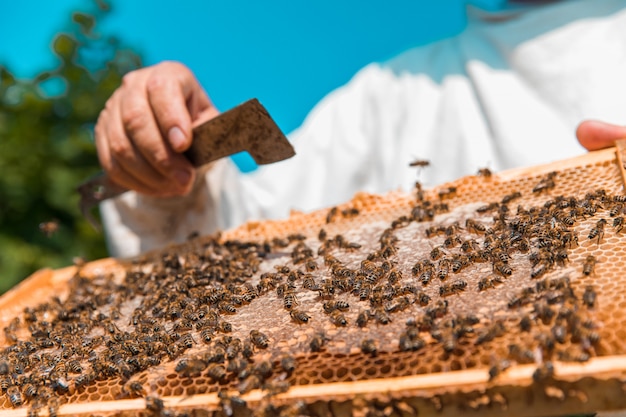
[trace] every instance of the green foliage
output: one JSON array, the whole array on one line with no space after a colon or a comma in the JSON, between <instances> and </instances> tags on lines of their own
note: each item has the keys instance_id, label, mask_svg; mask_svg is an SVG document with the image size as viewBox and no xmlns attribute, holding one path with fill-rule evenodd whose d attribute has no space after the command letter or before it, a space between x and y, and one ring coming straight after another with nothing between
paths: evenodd
<instances>
[{"instance_id":1,"label":"green foliage","mask_svg":"<svg viewBox=\"0 0 626 417\"><path fill-rule=\"evenodd\" d=\"M0 294L36 270L45 267L56 268L71 264L74 257L81 257L87 260L97 259L107 255L103 236L95 231L82 216L78 207L77 185L99 169L93 138L93 127L99 113L125 73L140 66L141 62L136 53L121 48L117 40L110 36L98 36L94 31L97 19L103 17L109 9L107 4L99 2L100 9L92 14L74 12L68 32L58 34L53 43L53 52L60 60L59 67L42 72L31 80L19 80L4 66L0 65ZM41 231L39 225L43 222L58 222L58 230L49 236Z\"/></svg>"}]
</instances>

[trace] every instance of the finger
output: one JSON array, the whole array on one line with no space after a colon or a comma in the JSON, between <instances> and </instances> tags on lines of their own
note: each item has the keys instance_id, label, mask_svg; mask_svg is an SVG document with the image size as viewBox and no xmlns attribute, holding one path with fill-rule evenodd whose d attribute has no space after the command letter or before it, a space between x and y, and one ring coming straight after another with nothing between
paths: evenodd
<instances>
[{"instance_id":1,"label":"finger","mask_svg":"<svg viewBox=\"0 0 626 417\"><path fill-rule=\"evenodd\" d=\"M581 145L588 150L596 150L614 146L614 142L617 140L626 138L626 126L621 126L593 120L589 120L581 122L576 131L576 135Z\"/></svg>"},{"instance_id":2,"label":"finger","mask_svg":"<svg viewBox=\"0 0 626 417\"><path fill-rule=\"evenodd\" d=\"M98 157L101 165L111 180L115 183L128 189L135 190L144 194L151 195L156 195L155 190L134 177L124 169L123 165L118 162L113 154L109 146L110 128L112 125L110 121L110 117L102 111L95 128L95 142L98 153Z\"/></svg>"},{"instance_id":3,"label":"finger","mask_svg":"<svg viewBox=\"0 0 626 417\"><path fill-rule=\"evenodd\" d=\"M169 192L177 194L183 194L189 191L194 179L195 171L187 159L173 151L166 140L162 136L161 132L157 125L146 97L140 94L126 94L121 101L120 110L121 125L125 132L120 136L129 138L132 145L143 157L149 166L160 175L156 175L151 171L142 166L131 166L125 163L124 167L136 177L143 180L159 178L163 180L160 185L164 192ZM125 151L125 143L119 142L120 148ZM126 160L130 161L133 155L129 154ZM150 176L144 178L144 174Z\"/></svg>"},{"instance_id":4,"label":"finger","mask_svg":"<svg viewBox=\"0 0 626 417\"><path fill-rule=\"evenodd\" d=\"M165 62L154 69L146 83L147 95L155 118L163 137L167 139L172 149L179 153L184 151L190 146L192 138L191 125L197 115L211 108L218 114L207 95L191 71L183 65L175 62Z\"/></svg>"}]
</instances>

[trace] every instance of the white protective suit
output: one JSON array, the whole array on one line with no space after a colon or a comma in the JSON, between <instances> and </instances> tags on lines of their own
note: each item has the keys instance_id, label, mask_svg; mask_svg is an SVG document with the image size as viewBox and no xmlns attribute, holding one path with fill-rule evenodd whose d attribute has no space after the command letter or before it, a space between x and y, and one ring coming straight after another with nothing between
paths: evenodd
<instances>
[{"instance_id":1,"label":"white protective suit","mask_svg":"<svg viewBox=\"0 0 626 417\"><path fill-rule=\"evenodd\" d=\"M308 211L345 202L359 191L382 193L398 189L410 190L416 181L416 170L407 166L415 158L430 160L431 166L423 171L420 178L425 185L430 186L476 172L478 168L488 167L494 171L548 162L581 154L585 151L575 139L575 128L582 119L592 118L618 124L626 122L626 0L571 0L537 7L518 13L470 15L467 28L455 37L409 50L388 62L367 65L346 85L329 94L310 113L301 127L289 135L298 155L291 159L262 167L250 174L241 174L229 159L220 160L198 180L191 195L169 199L155 199L129 192L101 205L111 255L125 257L170 243L183 241L193 232L205 234L233 227L252 219L285 218L291 209Z\"/></svg>"}]
</instances>

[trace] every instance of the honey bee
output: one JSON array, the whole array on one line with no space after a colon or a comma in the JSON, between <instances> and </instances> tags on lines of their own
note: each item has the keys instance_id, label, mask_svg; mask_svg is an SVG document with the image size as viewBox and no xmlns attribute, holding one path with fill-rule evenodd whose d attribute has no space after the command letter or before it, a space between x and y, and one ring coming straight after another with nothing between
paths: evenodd
<instances>
[{"instance_id":1,"label":"honey bee","mask_svg":"<svg viewBox=\"0 0 626 417\"><path fill-rule=\"evenodd\" d=\"M39 223L39 229L46 237L50 238L53 234L57 232L59 228L59 221L57 220L49 220L51 221L47 221Z\"/></svg>"},{"instance_id":2,"label":"honey bee","mask_svg":"<svg viewBox=\"0 0 626 417\"><path fill-rule=\"evenodd\" d=\"M289 374L291 374L296 368L296 361L294 357L289 355L285 355L281 357L280 361L280 365L283 370Z\"/></svg>"},{"instance_id":3,"label":"honey bee","mask_svg":"<svg viewBox=\"0 0 626 417\"><path fill-rule=\"evenodd\" d=\"M226 376L226 369L223 365L216 363L212 363L208 365L207 375L214 380L217 381L223 380Z\"/></svg>"},{"instance_id":4,"label":"honey bee","mask_svg":"<svg viewBox=\"0 0 626 417\"><path fill-rule=\"evenodd\" d=\"M262 381L257 374L251 374L244 379L238 386L238 390L240 394L244 394L249 392L255 389L259 389L262 385Z\"/></svg>"},{"instance_id":5,"label":"honey bee","mask_svg":"<svg viewBox=\"0 0 626 417\"><path fill-rule=\"evenodd\" d=\"M156 414L156 415L160 415L164 408L164 405L163 400L156 396L151 395L145 397L146 409Z\"/></svg>"},{"instance_id":6,"label":"honey bee","mask_svg":"<svg viewBox=\"0 0 626 417\"><path fill-rule=\"evenodd\" d=\"M545 191L555 188L555 184L554 180L550 178L550 179L546 178L546 179L541 180L532 190L533 193L537 193L539 194Z\"/></svg>"},{"instance_id":7,"label":"honey bee","mask_svg":"<svg viewBox=\"0 0 626 417\"><path fill-rule=\"evenodd\" d=\"M207 364L203 360L197 359L181 359L176 365L175 371L185 377L189 377L194 375L198 375L207 368Z\"/></svg>"},{"instance_id":8,"label":"honey bee","mask_svg":"<svg viewBox=\"0 0 626 417\"><path fill-rule=\"evenodd\" d=\"M221 332L225 333L229 333L232 332L232 324L226 321L221 321L218 326L218 330Z\"/></svg>"},{"instance_id":9,"label":"honey bee","mask_svg":"<svg viewBox=\"0 0 626 417\"><path fill-rule=\"evenodd\" d=\"M533 322L530 316L528 315L524 315L520 320L520 329L525 332L526 332L530 331Z\"/></svg>"},{"instance_id":10,"label":"honey bee","mask_svg":"<svg viewBox=\"0 0 626 417\"><path fill-rule=\"evenodd\" d=\"M586 362L590 360L590 356L588 353L575 349L571 349L558 352L558 358L563 361L578 362Z\"/></svg>"},{"instance_id":11,"label":"honey bee","mask_svg":"<svg viewBox=\"0 0 626 417\"><path fill-rule=\"evenodd\" d=\"M486 178L491 178L492 176L492 172L489 168L485 167L483 168L478 169L477 174L479 176Z\"/></svg>"},{"instance_id":12,"label":"honey bee","mask_svg":"<svg viewBox=\"0 0 626 417\"><path fill-rule=\"evenodd\" d=\"M592 255L588 255L585 260L583 264L583 269L582 271L584 275L588 276L594 273L595 269L595 266L597 262L596 258Z\"/></svg>"},{"instance_id":13,"label":"honey bee","mask_svg":"<svg viewBox=\"0 0 626 417\"><path fill-rule=\"evenodd\" d=\"M373 315L373 316L379 324L383 324L384 325L388 324L392 321L390 317L383 309L379 308L378 308L374 310Z\"/></svg>"},{"instance_id":14,"label":"honey bee","mask_svg":"<svg viewBox=\"0 0 626 417\"><path fill-rule=\"evenodd\" d=\"M399 297L392 303L387 304L385 308L386 311L392 313L396 312L403 311L409 307L414 302L407 296L403 296Z\"/></svg>"},{"instance_id":15,"label":"honey bee","mask_svg":"<svg viewBox=\"0 0 626 417\"><path fill-rule=\"evenodd\" d=\"M334 311L336 310L345 311L349 309L349 305L347 302L339 300L340 301L327 301L323 303L323 308L325 313L330 314Z\"/></svg>"},{"instance_id":16,"label":"honey bee","mask_svg":"<svg viewBox=\"0 0 626 417\"><path fill-rule=\"evenodd\" d=\"M294 321L299 324L309 323L307 322L310 320L311 316L310 316L304 312L299 310L294 309L290 311L290 315L293 321Z\"/></svg>"},{"instance_id":17,"label":"honey bee","mask_svg":"<svg viewBox=\"0 0 626 417\"><path fill-rule=\"evenodd\" d=\"M269 345L269 339L266 335L261 332L257 330L251 330L250 333L250 339L254 345L258 348L266 349Z\"/></svg>"},{"instance_id":18,"label":"honey bee","mask_svg":"<svg viewBox=\"0 0 626 417\"><path fill-rule=\"evenodd\" d=\"M560 324L556 324L552 327L551 331L554 338L557 342L562 344L566 342L567 333L567 329L562 325Z\"/></svg>"},{"instance_id":19,"label":"honey bee","mask_svg":"<svg viewBox=\"0 0 626 417\"><path fill-rule=\"evenodd\" d=\"M285 310L290 310L292 309L294 305L298 305L299 303L297 299L295 294L293 292L289 292L284 295L283 300L283 306Z\"/></svg>"},{"instance_id":20,"label":"honey bee","mask_svg":"<svg viewBox=\"0 0 626 417\"><path fill-rule=\"evenodd\" d=\"M330 315L330 321L337 326L347 326L348 323L346 318L345 318L344 314L339 311L333 311Z\"/></svg>"},{"instance_id":21,"label":"honey bee","mask_svg":"<svg viewBox=\"0 0 626 417\"><path fill-rule=\"evenodd\" d=\"M477 234L482 234L487 233L491 231L491 229L487 228L484 224L476 220L469 218L468 218L465 225L466 229L470 232Z\"/></svg>"},{"instance_id":22,"label":"honey bee","mask_svg":"<svg viewBox=\"0 0 626 417\"><path fill-rule=\"evenodd\" d=\"M358 315L356 321L357 326L362 328L366 326L369 320L369 314L366 312L364 311L360 311Z\"/></svg>"},{"instance_id":23,"label":"honey bee","mask_svg":"<svg viewBox=\"0 0 626 417\"><path fill-rule=\"evenodd\" d=\"M141 382L134 380L136 381L131 381L133 380L127 382L124 386L124 391L128 393L130 396L135 397L143 397L146 393Z\"/></svg>"},{"instance_id":24,"label":"honey bee","mask_svg":"<svg viewBox=\"0 0 626 417\"><path fill-rule=\"evenodd\" d=\"M598 242L598 244L600 243L603 237L604 233L604 227L607 222L606 219L601 219L597 221L595 226L591 229L588 235L588 239L591 240L597 238Z\"/></svg>"},{"instance_id":25,"label":"honey bee","mask_svg":"<svg viewBox=\"0 0 626 417\"><path fill-rule=\"evenodd\" d=\"M325 344L328 339L326 337L324 333L320 332L317 332L310 341L309 344L310 348L312 352L318 352L322 350Z\"/></svg>"},{"instance_id":26,"label":"honey bee","mask_svg":"<svg viewBox=\"0 0 626 417\"><path fill-rule=\"evenodd\" d=\"M403 332L399 339L399 347L400 351L416 351L421 349L426 346L426 342L415 334L411 334L408 332Z\"/></svg>"},{"instance_id":27,"label":"honey bee","mask_svg":"<svg viewBox=\"0 0 626 417\"><path fill-rule=\"evenodd\" d=\"M592 285L587 285L583 294L583 301L585 305L589 308L593 308L595 305L596 300L597 296L595 291Z\"/></svg>"},{"instance_id":28,"label":"honey bee","mask_svg":"<svg viewBox=\"0 0 626 417\"><path fill-rule=\"evenodd\" d=\"M511 364L508 360L500 360L494 365L490 368L488 372L489 374L489 381L493 380L495 378L501 374L503 372L509 368L510 368Z\"/></svg>"},{"instance_id":29,"label":"honey bee","mask_svg":"<svg viewBox=\"0 0 626 417\"><path fill-rule=\"evenodd\" d=\"M621 203L615 203L611 208L609 212L609 216L612 217L614 217L621 213L623 209L624 205Z\"/></svg>"},{"instance_id":30,"label":"honey bee","mask_svg":"<svg viewBox=\"0 0 626 417\"><path fill-rule=\"evenodd\" d=\"M496 322L489 326L479 333L475 341L475 345L479 345L483 343L492 341L494 339L504 334L506 330L506 328L504 324L501 320L497 320Z\"/></svg>"},{"instance_id":31,"label":"honey bee","mask_svg":"<svg viewBox=\"0 0 626 417\"><path fill-rule=\"evenodd\" d=\"M518 363L531 363L535 361L535 355L532 350L527 349L523 348L519 345L515 344L510 344L508 347L509 351L509 355Z\"/></svg>"},{"instance_id":32,"label":"honey bee","mask_svg":"<svg viewBox=\"0 0 626 417\"><path fill-rule=\"evenodd\" d=\"M475 210L479 213L485 213L490 212L496 210L500 207L500 203L496 202L493 202L479 207Z\"/></svg>"},{"instance_id":33,"label":"honey bee","mask_svg":"<svg viewBox=\"0 0 626 417\"><path fill-rule=\"evenodd\" d=\"M421 168L426 167L430 165L430 161L422 159L417 159L409 163L409 167L416 167Z\"/></svg>"},{"instance_id":34,"label":"honey bee","mask_svg":"<svg viewBox=\"0 0 626 417\"><path fill-rule=\"evenodd\" d=\"M507 204L516 199L518 199L522 197L522 196L521 192L518 191L504 196L501 201L502 204Z\"/></svg>"},{"instance_id":35,"label":"honey bee","mask_svg":"<svg viewBox=\"0 0 626 417\"><path fill-rule=\"evenodd\" d=\"M496 284L502 283L503 282L501 278L497 277L490 277L492 278L484 277L486 278L481 278L478 283L478 290L480 291L484 291L490 288L495 288Z\"/></svg>"},{"instance_id":36,"label":"honey bee","mask_svg":"<svg viewBox=\"0 0 626 417\"><path fill-rule=\"evenodd\" d=\"M438 191L438 197L441 199L450 198L455 195L457 191L457 187L452 186L450 187L443 188Z\"/></svg>"},{"instance_id":37,"label":"honey bee","mask_svg":"<svg viewBox=\"0 0 626 417\"><path fill-rule=\"evenodd\" d=\"M439 288L439 292L440 296L444 297L464 291L467 285L467 282L459 279L450 284L444 284Z\"/></svg>"},{"instance_id":38,"label":"honey bee","mask_svg":"<svg viewBox=\"0 0 626 417\"><path fill-rule=\"evenodd\" d=\"M624 226L624 220L623 216L617 216L619 217L615 217L613 221L613 226L615 229L615 233L620 233Z\"/></svg>"},{"instance_id":39,"label":"honey bee","mask_svg":"<svg viewBox=\"0 0 626 417\"><path fill-rule=\"evenodd\" d=\"M327 224L332 222L337 216L339 213L339 211L337 207L332 207L328 212L326 218L326 222Z\"/></svg>"},{"instance_id":40,"label":"honey bee","mask_svg":"<svg viewBox=\"0 0 626 417\"><path fill-rule=\"evenodd\" d=\"M374 339L364 339L361 344L361 351L365 354L369 354L373 357L377 356L378 350L377 345Z\"/></svg>"},{"instance_id":41,"label":"honey bee","mask_svg":"<svg viewBox=\"0 0 626 417\"><path fill-rule=\"evenodd\" d=\"M540 383L544 382L550 379L554 376L554 365L550 361L545 362L534 371L532 377L535 382Z\"/></svg>"}]
</instances>

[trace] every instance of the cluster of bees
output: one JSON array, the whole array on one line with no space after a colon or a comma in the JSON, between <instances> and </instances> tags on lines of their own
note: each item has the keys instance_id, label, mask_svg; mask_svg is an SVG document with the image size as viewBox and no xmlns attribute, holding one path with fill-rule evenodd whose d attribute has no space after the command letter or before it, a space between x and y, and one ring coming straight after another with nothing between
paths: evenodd
<instances>
[{"instance_id":1,"label":"cluster of bees","mask_svg":"<svg viewBox=\"0 0 626 417\"><path fill-rule=\"evenodd\" d=\"M329 235L333 223L360 215L358 209L330 209L324 226L315 237L295 234L262 242L222 241L217 237L204 239L194 252L183 255L171 251L129 267L121 283L103 277L88 279L76 273L66 300L54 299L27 309L3 330L9 344L0 355L0 387L13 407L28 404L34 413L46 406L51 416L73 394L101 380L118 379L123 386L122 397L146 397L148 410L162 410L162 403L138 376L150 368L169 363L180 378L209 377L215 390L236 389L241 395L258 388L273 394L287 391L300 361L296 356L307 352L262 356L272 350L272 339L265 329L234 329L229 318L252 303L263 303L266 294L276 295L293 326L308 326L313 321L310 306L321 310L333 328L385 326L393 322L395 315L409 316L397 337L397 351L415 352L430 348L453 354L463 345L481 346L507 334L510 324L484 316L451 312L449 300L470 290L481 293L499 288L516 273L513 258L527 260L529 284L510 298L505 308L518 319L519 331L534 334L532 346L510 344L508 357L497 360L488 373L494 379L512 363L539 363L536 381L550 379L551 359L583 361L598 353L600 338L589 312L597 304L594 286L587 286L583 294L577 294L566 276L554 278L551 273L568 264L568 253L585 239L601 244L609 223L617 234L622 230L625 198L597 190L582 197L553 197L539 207L514 206L523 194L516 192L478 208L474 217L446 223L434 222L437 215L450 212L447 202L457 191L452 187L440 191L433 200L428 200L417 183L415 203L406 214L394 219L377 237L375 249L363 254L363 245L340 234ZM411 259L398 255L402 242L399 231L421 222L419 239L433 243L428 253L413 254ZM309 336L308 352L331 350L332 338L321 329ZM367 336L357 345L365 356L378 356L381 352L380 341ZM531 190L538 195L550 193L555 188L556 174L548 174ZM477 265L488 265L491 273L472 281L464 272ZM596 259L589 254L579 272L585 276L593 275ZM288 251L290 262L268 266L271 255ZM586 236L580 236L576 224L598 217ZM301 302L302 294L313 295L314 303ZM491 173L484 169L479 175L489 179ZM347 261L346 253L360 261ZM225 404L235 398L224 396Z\"/></svg>"}]
</instances>

